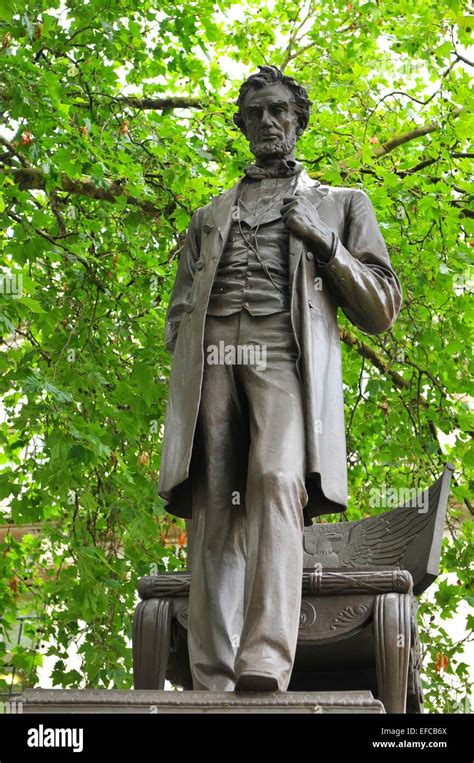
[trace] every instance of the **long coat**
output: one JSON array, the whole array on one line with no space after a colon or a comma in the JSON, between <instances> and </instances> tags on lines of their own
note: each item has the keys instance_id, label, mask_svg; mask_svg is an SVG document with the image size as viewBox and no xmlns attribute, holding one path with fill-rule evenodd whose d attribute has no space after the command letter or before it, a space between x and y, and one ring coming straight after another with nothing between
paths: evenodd
<instances>
[{"instance_id":1,"label":"long coat","mask_svg":"<svg viewBox=\"0 0 474 763\"><path fill-rule=\"evenodd\" d=\"M397 316L401 303L401 288L394 271L369 198L363 190L323 185L310 178L304 170L299 173L296 191L310 200L322 219L333 232L333 254L328 264L320 264L301 239L289 233L289 275L292 321L299 348L298 369L302 383L305 424L306 461L306 488L309 500L304 512L307 525L316 515L344 511L347 506L347 472L340 339L336 313L339 306L351 322L368 334L377 334L390 328ZM173 356L158 488L159 494L164 498L167 511L177 516L191 518L191 462L195 429L199 408L204 365L203 335L208 303L219 260L225 246L232 220L231 214L242 179L236 185L195 212L191 220L179 262L166 320L166 347Z\"/></svg>"}]
</instances>

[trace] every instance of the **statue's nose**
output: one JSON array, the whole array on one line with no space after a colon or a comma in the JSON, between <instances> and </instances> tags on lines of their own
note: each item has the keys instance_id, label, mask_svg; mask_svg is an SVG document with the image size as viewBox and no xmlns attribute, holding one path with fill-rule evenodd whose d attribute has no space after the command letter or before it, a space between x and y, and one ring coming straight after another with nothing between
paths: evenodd
<instances>
[{"instance_id":1,"label":"statue's nose","mask_svg":"<svg viewBox=\"0 0 474 763\"><path fill-rule=\"evenodd\" d=\"M261 118L261 125L264 126L271 125L272 121L270 113L268 109L263 109L263 110Z\"/></svg>"}]
</instances>

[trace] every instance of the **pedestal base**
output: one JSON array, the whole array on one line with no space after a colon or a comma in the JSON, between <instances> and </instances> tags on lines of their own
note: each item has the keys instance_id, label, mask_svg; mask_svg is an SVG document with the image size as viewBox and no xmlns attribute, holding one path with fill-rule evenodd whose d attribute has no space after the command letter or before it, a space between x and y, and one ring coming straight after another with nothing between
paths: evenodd
<instances>
[{"instance_id":1,"label":"pedestal base","mask_svg":"<svg viewBox=\"0 0 474 763\"><path fill-rule=\"evenodd\" d=\"M23 713L72 713L76 714L115 713L167 714L172 713L222 713L231 714L254 713L326 714L349 713L380 714L385 712L384 706L367 691L329 692L307 692L243 693L226 692L138 690L51 690L31 689L24 692L20 698L23 703Z\"/></svg>"}]
</instances>

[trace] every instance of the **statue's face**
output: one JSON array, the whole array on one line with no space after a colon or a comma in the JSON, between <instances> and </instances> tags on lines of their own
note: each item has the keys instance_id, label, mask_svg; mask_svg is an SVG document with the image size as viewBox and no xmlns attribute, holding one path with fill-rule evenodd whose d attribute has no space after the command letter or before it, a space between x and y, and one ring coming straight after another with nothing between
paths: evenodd
<instances>
[{"instance_id":1,"label":"statue's face","mask_svg":"<svg viewBox=\"0 0 474 763\"><path fill-rule=\"evenodd\" d=\"M265 159L285 157L291 153L296 145L298 120L292 93L285 85L278 83L260 89L252 88L244 98L243 109L243 115L247 134L252 152L256 158Z\"/></svg>"}]
</instances>

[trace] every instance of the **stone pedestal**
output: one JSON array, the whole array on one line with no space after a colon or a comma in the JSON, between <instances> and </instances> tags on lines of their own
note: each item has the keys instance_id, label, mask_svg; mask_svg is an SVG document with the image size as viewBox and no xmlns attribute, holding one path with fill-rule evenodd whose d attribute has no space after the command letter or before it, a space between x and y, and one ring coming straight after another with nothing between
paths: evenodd
<instances>
[{"instance_id":1,"label":"stone pedestal","mask_svg":"<svg viewBox=\"0 0 474 763\"><path fill-rule=\"evenodd\" d=\"M24 714L38 713L47 714L67 713L76 714L117 713L160 714L204 714L216 713L235 714L274 713L303 714L346 714L350 713L381 714L385 712L383 705L379 700L375 700L370 691L320 692L237 693L231 692L217 693L201 691L125 690L51 690L33 689L24 691L21 697Z\"/></svg>"}]
</instances>

